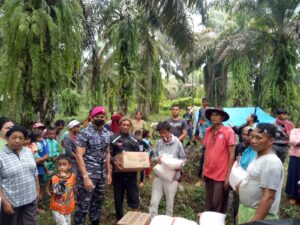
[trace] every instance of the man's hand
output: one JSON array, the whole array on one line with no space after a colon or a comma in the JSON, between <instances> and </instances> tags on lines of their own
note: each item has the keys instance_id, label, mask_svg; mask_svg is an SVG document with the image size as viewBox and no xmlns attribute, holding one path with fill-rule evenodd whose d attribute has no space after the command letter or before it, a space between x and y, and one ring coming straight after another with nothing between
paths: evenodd
<instances>
[{"instance_id":1,"label":"man's hand","mask_svg":"<svg viewBox=\"0 0 300 225\"><path fill-rule=\"evenodd\" d=\"M241 180L236 186L235 190L236 188L236 192L239 196L239 192L240 186L242 182Z\"/></svg>"},{"instance_id":2,"label":"man's hand","mask_svg":"<svg viewBox=\"0 0 300 225\"><path fill-rule=\"evenodd\" d=\"M224 188L226 191L229 190L229 178L227 177L224 182Z\"/></svg>"},{"instance_id":3,"label":"man's hand","mask_svg":"<svg viewBox=\"0 0 300 225\"><path fill-rule=\"evenodd\" d=\"M63 179L67 178L67 174L65 172L61 171L59 172L59 176Z\"/></svg>"},{"instance_id":4,"label":"man's hand","mask_svg":"<svg viewBox=\"0 0 300 225\"><path fill-rule=\"evenodd\" d=\"M3 208L5 213L9 215L13 215L15 213L14 210L13 206L7 201L3 202Z\"/></svg>"},{"instance_id":5,"label":"man's hand","mask_svg":"<svg viewBox=\"0 0 300 225\"><path fill-rule=\"evenodd\" d=\"M106 181L109 186L112 182L112 177L110 173L108 173L107 176L107 180Z\"/></svg>"},{"instance_id":6,"label":"man's hand","mask_svg":"<svg viewBox=\"0 0 300 225\"><path fill-rule=\"evenodd\" d=\"M83 179L84 183L85 189L90 192L94 187L92 180L88 177L87 177Z\"/></svg>"},{"instance_id":7,"label":"man's hand","mask_svg":"<svg viewBox=\"0 0 300 225\"><path fill-rule=\"evenodd\" d=\"M120 170L122 170L122 164L118 162L115 161L114 164L115 169Z\"/></svg>"},{"instance_id":8,"label":"man's hand","mask_svg":"<svg viewBox=\"0 0 300 225\"><path fill-rule=\"evenodd\" d=\"M161 164L161 155L157 160L157 164Z\"/></svg>"}]
</instances>

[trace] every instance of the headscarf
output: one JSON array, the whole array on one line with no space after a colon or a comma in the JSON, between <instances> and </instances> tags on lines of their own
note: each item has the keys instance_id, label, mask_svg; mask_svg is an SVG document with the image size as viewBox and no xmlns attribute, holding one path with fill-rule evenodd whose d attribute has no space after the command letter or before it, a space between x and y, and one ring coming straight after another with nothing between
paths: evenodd
<instances>
[{"instance_id":1,"label":"headscarf","mask_svg":"<svg viewBox=\"0 0 300 225\"><path fill-rule=\"evenodd\" d=\"M117 113L116 114L112 116L112 121L110 127L111 131L115 134L115 133L119 132L120 128L120 126L119 122L122 117L122 115Z\"/></svg>"},{"instance_id":2,"label":"headscarf","mask_svg":"<svg viewBox=\"0 0 300 225\"><path fill-rule=\"evenodd\" d=\"M285 131L289 136L291 131L294 127L293 123L287 120L281 120L277 118L276 121L277 124L282 125L285 129Z\"/></svg>"}]
</instances>

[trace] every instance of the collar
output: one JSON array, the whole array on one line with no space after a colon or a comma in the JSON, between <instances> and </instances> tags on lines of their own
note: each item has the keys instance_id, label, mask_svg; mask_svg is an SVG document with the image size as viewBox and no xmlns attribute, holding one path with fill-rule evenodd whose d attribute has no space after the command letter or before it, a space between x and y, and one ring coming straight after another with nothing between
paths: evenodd
<instances>
[{"instance_id":1,"label":"collar","mask_svg":"<svg viewBox=\"0 0 300 225\"><path fill-rule=\"evenodd\" d=\"M14 151L11 150L7 145L8 144L6 144L3 150L4 151L8 154L15 154ZM21 155L21 151L22 152L24 148L22 146L22 148L20 152Z\"/></svg>"},{"instance_id":2,"label":"collar","mask_svg":"<svg viewBox=\"0 0 300 225\"><path fill-rule=\"evenodd\" d=\"M217 133L222 132L228 128L222 124L221 123L219 130L215 132ZM209 127L208 126L207 131L213 132L214 131L213 126Z\"/></svg>"},{"instance_id":3,"label":"collar","mask_svg":"<svg viewBox=\"0 0 300 225\"><path fill-rule=\"evenodd\" d=\"M102 129L96 129L92 123L91 127L90 125L89 128L96 132L100 132L100 133L104 132L105 128L104 125Z\"/></svg>"}]
</instances>

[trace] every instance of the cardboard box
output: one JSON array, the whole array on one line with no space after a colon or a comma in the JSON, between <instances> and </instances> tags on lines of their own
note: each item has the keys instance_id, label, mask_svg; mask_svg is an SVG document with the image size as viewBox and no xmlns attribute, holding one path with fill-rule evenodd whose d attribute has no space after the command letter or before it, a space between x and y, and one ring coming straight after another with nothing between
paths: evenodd
<instances>
[{"instance_id":1,"label":"cardboard box","mask_svg":"<svg viewBox=\"0 0 300 225\"><path fill-rule=\"evenodd\" d=\"M151 220L150 214L146 213L138 212L134 212L130 211L124 216L123 217L117 224L120 225L149 225Z\"/></svg>"},{"instance_id":2,"label":"cardboard box","mask_svg":"<svg viewBox=\"0 0 300 225\"><path fill-rule=\"evenodd\" d=\"M115 160L120 164L122 165L122 169L120 170L114 170L117 172L136 172L141 171L145 169L150 167L150 165L149 156L147 152L122 152L115 156Z\"/></svg>"}]
</instances>

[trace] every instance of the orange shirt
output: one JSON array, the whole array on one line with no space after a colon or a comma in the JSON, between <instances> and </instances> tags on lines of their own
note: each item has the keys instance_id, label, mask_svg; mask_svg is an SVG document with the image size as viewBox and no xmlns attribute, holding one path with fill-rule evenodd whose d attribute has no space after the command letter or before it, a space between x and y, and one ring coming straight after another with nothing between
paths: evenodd
<instances>
[{"instance_id":1,"label":"orange shirt","mask_svg":"<svg viewBox=\"0 0 300 225\"><path fill-rule=\"evenodd\" d=\"M54 193L52 193L50 204L50 208L55 211L57 211L61 214L65 215L69 214L73 212L75 207L74 192L73 188L76 183L76 178L75 174L72 173L70 177L66 179L66 187L64 193L61 195L57 195ZM55 174L52 178L52 185L57 184L59 183L62 178L56 175Z\"/></svg>"},{"instance_id":2,"label":"orange shirt","mask_svg":"<svg viewBox=\"0 0 300 225\"><path fill-rule=\"evenodd\" d=\"M212 127L207 128L203 143L206 147L205 159L204 176L205 176L216 181L225 181L227 174L228 168L229 150L229 146L236 145L234 131L229 127L222 125L219 130L215 134Z\"/></svg>"}]
</instances>

